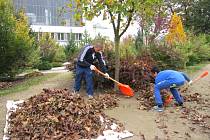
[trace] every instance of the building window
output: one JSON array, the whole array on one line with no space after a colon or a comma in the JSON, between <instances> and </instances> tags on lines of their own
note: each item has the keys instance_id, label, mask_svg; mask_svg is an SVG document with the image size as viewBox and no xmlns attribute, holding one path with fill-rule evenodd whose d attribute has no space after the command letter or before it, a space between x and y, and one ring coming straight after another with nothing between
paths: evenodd
<instances>
[{"instance_id":1,"label":"building window","mask_svg":"<svg viewBox=\"0 0 210 140\"><path fill-rule=\"evenodd\" d=\"M58 33L58 40L62 40L63 42L64 38L64 33Z\"/></svg>"},{"instance_id":2,"label":"building window","mask_svg":"<svg viewBox=\"0 0 210 140\"><path fill-rule=\"evenodd\" d=\"M80 33L76 33L75 36L75 40L78 41L82 40L82 34Z\"/></svg>"},{"instance_id":3,"label":"building window","mask_svg":"<svg viewBox=\"0 0 210 140\"><path fill-rule=\"evenodd\" d=\"M67 33L67 40L69 41L71 38L70 33Z\"/></svg>"},{"instance_id":4,"label":"building window","mask_svg":"<svg viewBox=\"0 0 210 140\"><path fill-rule=\"evenodd\" d=\"M83 34L79 33L79 40L82 40L82 35Z\"/></svg>"},{"instance_id":5,"label":"building window","mask_svg":"<svg viewBox=\"0 0 210 140\"><path fill-rule=\"evenodd\" d=\"M55 37L54 38L54 33L51 33L51 38L54 39Z\"/></svg>"},{"instance_id":6,"label":"building window","mask_svg":"<svg viewBox=\"0 0 210 140\"><path fill-rule=\"evenodd\" d=\"M64 33L61 33L61 40L64 40Z\"/></svg>"}]
</instances>

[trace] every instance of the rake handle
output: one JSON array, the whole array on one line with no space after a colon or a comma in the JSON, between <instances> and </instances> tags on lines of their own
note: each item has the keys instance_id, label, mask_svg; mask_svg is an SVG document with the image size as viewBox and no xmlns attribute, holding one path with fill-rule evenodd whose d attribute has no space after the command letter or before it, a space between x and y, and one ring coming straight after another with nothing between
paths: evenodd
<instances>
[{"instance_id":1,"label":"rake handle","mask_svg":"<svg viewBox=\"0 0 210 140\"><path fill-rule=\"evenodd\" d=\"M203 77L198 77L191 82L193 83L197 81Z\"/></svg>"},{"instance_id":2,"label":"rake handle","mask_svg":"<svg viewBox=\"0 0 210 140\"><path fill-rule=\"evenodd\" d=\"M192 81L192 83L193 83L204 77L206 77L208 75L208 71L206 71Z\"/></svg>"},{"instance_id":3,"label":"rake handle","mask_svg":"<svg viewBox=\"0 0 210 140\"><path fill-rule=\"evenodd\" d=\"M203 77L198 76L200 77L198 77L193 80L192 79L192 84L197 81L201 79ZM189 87L191 86L187 84L188 85L186 85L181 89L181 93L182 92L188 88Z\"/></svg>"},{"instance_id":4,"label":"rake handle","mask_svg":"<svg viewBox=\"0 0 210 140\"><path fill-rule=\"evenodd\" d=\"M95 67L95 71L100 74L104 76L105 77L107 76L102 72L96 68ZM117 83L118 85L121 84L121 83L110 77L108 79L112 80L112 81Z\"/></svg>"}]
</instances>

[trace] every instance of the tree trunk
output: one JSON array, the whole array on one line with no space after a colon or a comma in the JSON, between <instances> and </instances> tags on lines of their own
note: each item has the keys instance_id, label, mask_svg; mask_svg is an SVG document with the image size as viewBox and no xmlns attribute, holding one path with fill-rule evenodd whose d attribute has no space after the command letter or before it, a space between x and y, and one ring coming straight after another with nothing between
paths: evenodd
<instances>
[{"instance_id":1,"label":"tree trunk","mask_svg":"<svg viewBox=\"0 0 210 140\"><path fill-rule=\"evenodd\" d=\"M120 65L120 50L119 46L120 42L120 37L119 36L115 36L115 80L119 81L119 77ZM115 86L114 90L117 91L118 90L118 86L115 82Z\"/></svg>"}]
</instances>

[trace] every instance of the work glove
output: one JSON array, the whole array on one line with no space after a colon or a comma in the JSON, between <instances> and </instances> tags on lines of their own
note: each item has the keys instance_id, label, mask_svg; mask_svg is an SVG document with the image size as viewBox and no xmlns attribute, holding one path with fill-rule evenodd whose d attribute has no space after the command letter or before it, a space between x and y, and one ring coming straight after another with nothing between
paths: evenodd
<instances>
[{"instance_id":1,"label":"work glove","mask_svg":"<svg viewBox=\"0 0 210 140\"><path fill-rule=\"evenodd\" d=\"M105 78L109 79L109 74L107 73L105 73Z\"/></svg>"},{"instance_id":2,"label":"work glove","mask_svg":"<svg viewBox=\"0 0 210 140\"><path fill-rule=\"evenodd\" d=\"M97 68L93 65L91 65L90 68L91 70L95 70Z\"/></svg>"},{"instance_id":3,"label":"work glove","mask_svg":"<svg viewBox=\"0 0 210 140\"><path fill-rule=\"evenodd\" d=\"M189 86L193 84L191 83L194 81L190 80L188 84Z\"/></svg>"}]
</instances>

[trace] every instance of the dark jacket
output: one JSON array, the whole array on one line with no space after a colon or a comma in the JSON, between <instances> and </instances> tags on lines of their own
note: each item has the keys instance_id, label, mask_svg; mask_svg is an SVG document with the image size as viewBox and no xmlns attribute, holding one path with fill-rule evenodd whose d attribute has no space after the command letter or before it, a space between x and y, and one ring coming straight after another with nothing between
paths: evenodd
<instances>
[{"instance_id":1,"label":"dark jacket","mask_svg":"<svg viewBox=\"0 0 210 140\"><path fill-rule=\"evenodd\" d=\"M103 58L102 52L95 52L94 48L92 47L94 46L88 45L84 47L81 51L78 57L77 64L79 66L85 68L90 67L90 65L93 65L94 61L97 59L103 72L107 72L106 65L106 64Z\"/></svg>"}]
</instances>

